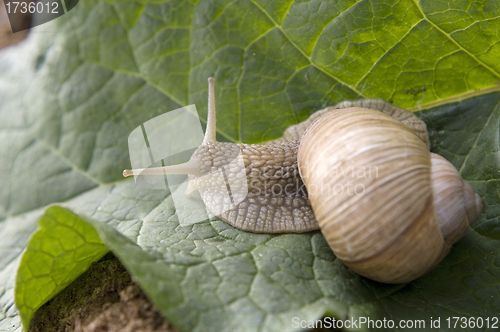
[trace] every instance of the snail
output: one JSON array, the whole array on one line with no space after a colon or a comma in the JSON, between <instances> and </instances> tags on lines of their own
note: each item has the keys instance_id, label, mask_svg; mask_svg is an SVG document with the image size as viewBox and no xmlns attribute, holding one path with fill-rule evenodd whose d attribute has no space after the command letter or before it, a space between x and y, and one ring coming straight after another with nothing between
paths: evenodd
<instances>
[{"instance_id":1,"label":"snail","mask_svg":"<svg viewBox=\"0 0 500 332\"><path fill-rule=\"evenodd\" d=\"M405 283L420 277L435 267L448 253L452 244L461 239L478 217L482 209L481 200L470 184L464 181L454 166L441 156L431 153L426 124L412 113L381 100L369 99L343 102L315 113L305 121L289 127L281 138L262 144L236 144L216 141L216 127L214 79L209 77L208 117L204 140L186 164L123 171L124 176L171 174L189 174L188 192L197 189L208 209L222 220L241 230L259 233L307 232L320 229L337 258L356 273L377 281L387 283ZM225 194L228 182L238 184L230 200ZM233 167L222 178L217 170L232 163ZM236 202L232 199L238 196L238 187L247 189ZM234 163L239 155L242 163Z\"/></svg>"}]
</instances>

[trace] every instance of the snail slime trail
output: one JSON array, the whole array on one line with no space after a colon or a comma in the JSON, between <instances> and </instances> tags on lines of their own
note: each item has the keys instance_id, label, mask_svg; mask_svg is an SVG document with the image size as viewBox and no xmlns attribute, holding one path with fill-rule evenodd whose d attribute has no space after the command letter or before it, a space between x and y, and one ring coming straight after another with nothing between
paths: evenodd
<instances>
[{"instance_id":1,"label":"snail slime trail","mask_svg":"<svg viewBox=\"0 0 500 332\"><path fill-rule=\"evenodd\" d=\"M445 159L429 151L430 145L426 124L410 112L379 99L367 99L342 102L314 113L307 120L287 128L281 138L262 144L242 144L217 142L214 78L209 78L208 109L207 125L203 142L195 151L187 163L177 165L124 171L123 175L189 174L188 192L198 190L207 208L222 220L241 230L259 233L299 233L320 229L335 255L352 270L371 279L387 283L403 283L416 279L434 268L447 254L452 244L462 238L481 213L482 207L481 199L470 185L462 179L455 167ZM223 199L230 183L232 199ZM232 169L224 173L220 169Z\"/></svg>"}]
</instances>

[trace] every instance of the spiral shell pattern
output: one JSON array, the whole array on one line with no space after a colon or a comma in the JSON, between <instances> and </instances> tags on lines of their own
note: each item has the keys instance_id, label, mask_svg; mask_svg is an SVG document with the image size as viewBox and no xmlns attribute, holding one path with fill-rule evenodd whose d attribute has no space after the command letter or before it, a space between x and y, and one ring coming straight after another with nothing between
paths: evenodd
<instances>
[{"instance_id":1,"label":"spiral shell pattern","mask_svg":"<svg viewBox=\"0 0 500 332\"><path fill-rule=\"evenodd\" d=\"M402 283L416 279L436 266L447 254L455 238L461 237L468 228L462 223L457 232L448 231L454 239L446 241L439 226L433 193L431 170L433 162L427 145L415 133L399 120L378 111L357 107L330 112L315 121L305 132L298 153L299 170L307 188L311 205L323 235L338 258L354 271L369 278L386 283ZM458 218L463 221L465 212L463 201L451 203L461 207ZM464 183L457 171L460 186ZM448 209L445 214L456 214Z\"/></svg>"}]
</instances>

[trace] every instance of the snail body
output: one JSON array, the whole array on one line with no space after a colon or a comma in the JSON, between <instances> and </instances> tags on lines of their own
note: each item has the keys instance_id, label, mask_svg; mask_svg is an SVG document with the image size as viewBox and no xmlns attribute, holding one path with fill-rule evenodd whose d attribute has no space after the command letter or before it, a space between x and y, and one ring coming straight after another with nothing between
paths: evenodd
<instances>
[{"instance_id":1,"label":"snail body","mask_svg":"<svg viewBox=\"0 0 500 332\"><path fill-rule=\"evenodd\" d=\"M452 165L442 157L430 153L428 136L425 124L411 113L380 100L367 99L353 102L344 102L314 113L308 120L288 128L282 138L263 144L240 144L217 142L215 138L215 113L214 82L212 77L209 81L209 108L206 133L202 144L187 163L172 166L124 171L124 175L189 174L189 191L197 189L209 210L223 220L242 230L261 233L305 232L320 229L336 256L355 272L378 281L390 283L408 282L428 272L446 256L452 244L459 240L477 218L482 208L480 198ZM228 182L237 184L230 200L224 195ZM232 165L224 179L215 170ZM233 198L238 197L239 188L248 188L248 192L242 191L236 203ZM366 175L366 169L375 170L376 174Z\"/></svg>"}]
</instances>

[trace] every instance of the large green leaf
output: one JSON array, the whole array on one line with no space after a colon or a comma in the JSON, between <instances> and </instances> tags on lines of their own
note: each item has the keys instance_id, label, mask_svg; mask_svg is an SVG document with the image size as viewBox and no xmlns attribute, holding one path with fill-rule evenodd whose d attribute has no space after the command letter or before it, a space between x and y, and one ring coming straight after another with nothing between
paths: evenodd
<instances>
[{"instance_id":1,"label":"large green leaf","mask_svg":"<svg viewBox=\"0 0 500 332\"><path fill-rule=\"evenodd\" d=\"M500 18L498 1L456 1L452 3L431 1L270 1L173 0L145 2L107 1L83 1L57 21L35 28L27 41L0 54L0 232L3 242L0 251L0 330L13 331L20 328L20 320L13 302L13 288L20 257L45 207L57 202L112 227L95 225L105 243L118 255L161 311L184 330L234 330L235 326L255 330L285 330L291 328L291 318L315 319L326 312L340 317L365 316L397 319L457 316L492 316L500 311L498 255L499 176L498 145L500 73ZM420 114L429 125L434 150L452 161L483 198L484 212L472 231L454 247L449 256L430 274L405 286L384 286L355 275L336 260L319 233L271 236L240 232L216 219L189 226L180 227L168 192L141 189L120 176L122 169L130 167L126 138L133 129L157 115L195 103L203 120L206 113L206 77L217 77L218 139L236 142L260 142L280 136L287 126L302 120L316 110L345 99L379 97L413 109L431 109ZM123 253L130 247L137 255L129 258Z\"/></svg>"}]
</instances>

